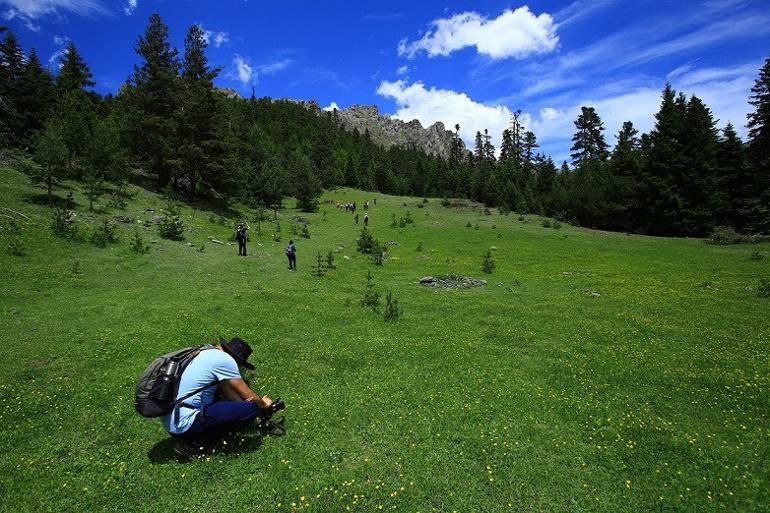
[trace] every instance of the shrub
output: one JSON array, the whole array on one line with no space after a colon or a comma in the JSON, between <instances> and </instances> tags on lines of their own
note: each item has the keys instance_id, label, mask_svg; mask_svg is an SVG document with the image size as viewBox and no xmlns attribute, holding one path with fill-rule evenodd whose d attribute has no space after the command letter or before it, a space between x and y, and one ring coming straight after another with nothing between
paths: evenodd
<instances>
[{"instance_id":1,"label":"shrub","mask_svg":"<svg viewBox=\"0 0 770 513\"><path fill-rule=\"evenodd\" d=\"M480 228L480 227L477 222L474 226L475 231L476 230L479 230Z\"/></svg>"},{"instance_id":2,"label":"shrub","mask_svg":"<svg viewBox=\"0 0 770 513\"><path fill-rule=\"evenodd\" d=\"M467 228L471 228L472 226L471 222L469 220L466 225Z\"/></svg>"},{"instance_id":3,"label":"shrub","mask_svg":"<svg viewBox=\"0 0 770 513\"><path fill-rule=\"evenodd\" d=\"M117 242L118 238L117 229L115 223L112 221L107 219L103 219L100 225L98 225L90 235L90 242L99 247L104 248L109 244Z\"/></svg>"},{"instance_id":4,"label":"shrub","mask_svg":"<svg viewBox=\"0 0 770 513\"><path fill-rule=\"evenodd\" d=\"M405 216L404 219L405 224L411 224L413 223L413 219L411 215L410 211L407 211Z\"/></svg>"},{"instance_id":5,"label":"shrub","mask_svg":"<svg viewBox=\"0 0 770 513\"><path fill-rule=\"evenodd\" d=\"M384 262L384 256L385 250L375 238L374 240L371 251L372 260L375 265L382 266Z\"/></svg>"},{"instance_id":6,"label":"shrub","mask_svg":"<svg viewBox=\"0 0 770 513\"><path fill-rule=\"evenodd\" d=\"M418 244L418 245L415 250L417 252L422 252L423 250L423 246L421 240Z\"/></svg>"},{"instance_id":7,"label":"shrub","mask_svg":"<svg viewBox=\"0 0 770 513\"><path fill-rule=\"evenodd\" d=\"M761 279L758 287L757 288L757 295L762 298L770 298L770 280L766 279Z\"/></svg>"},{"instance_id":8,"label":"shrub","mask_svg":"<svg viewBox=\"0 0 770 513\"><path fill-rule=\"evenodd\" d=\"M301 237L303 238L310 239L310 234L309 229L307 224L303 224L303 226L301 232Z\"/></svg>"},{"instance_id":9,"label":"shrub","mask_svg":"<svg viewBox=\"0 0 770 513\"><path fill-rule=\"evenodd\" d=\"M485 273L490 274L494 271L495 263L492 257L491 251L489 248L484 256L484 259L482 263L482 271Z\"/></svg>"},{"instance_id":10,"label":"shrub","mask_svg":"<svg viewBox=\"0 0 770 513\"><path fill-rule=\"evenodd\" d=\"M26 253L21 231L21 227L16 219L11 219L9 226L10 237L7 248L8 253L15 256L24 256Z\"/></svg>"},{"instance_id":11,"label":"shrub","mask_svg":"<svg viewBox=\"0 0 770 513\"><path fill-rule=\"evenodd\" d=\"M718 245L722 245L737 244L742 242L742 236L736 232L732 227L719 226L714 228L709 236L708 242Z\"/></svg>"},{"instance_id":12,"label":"shrub","mask_svg":"<svg viewBox=\"0 0 770 513\"><path fill-rule=\"evenodd\" d=\"M76 212L68 207L72 201L72 193L69 193L67 201L56 205L53 212L51 226L55 235L66 238L76 238L77 234L76 221Z\"/></svg>"},{"instance_id":13,"label":"shrub","mask_svg":"<svg viewBox=\"0 0 770 513\"><path fill-rule=\"evenodd\" d=\"M706 242L718 245L723 245L745 243L758 243L770 241L770 236L757 234L753 235L744 235L737 232L731 227L720 226L713 229Z\"/></svg>"},{"instance_id":14,"label":"shrub","mask_svg":"<svg viewBox=\"0 0 770 513\"><path fill-rule=\"evenodd\" d=\"M117 192L112 193L108 202L108 207L121 210L125 210L127 203L122 194L118 190Z\"/></svg>"},{"instance_id":15,"label":"shrub","mask_svg":"<svg viewBox=\"0 0 770 513\"><path fill-rule=\"evenodd\" d=\"M561 224L558 220L554 220L552 224L552 228L555 229L559 229L561 228Z\"/></svg>"},{"instance_id":16,"label":"shrub","mask_svg":"<svg viewBox=\"0 0 770 513\"><path fill-rule=\"evenodd\" d=\"M164 218L158 226L159 235L166 239L179 241L184 239L184 231L185 227L183 222L177 214L168 214Z\"/></svg>"},{"instance_id":17,"label":"shrub","mask_svg":"<svg viewBox=\"0 0 770 513\"><path fill-rule=\"evenodd\" d=\"M275 226L275 230L273 238L274 241L279 242L282 240L281 235L281 227L280 222L276 219Z\"/></svg>"},{"instance_id":18,"label":"shrub","mask_svg":"<svg viewBox=\"0 0 770 513\"><path fill-rule=\"evenodd\" d=\"M378 310L380 303L380 294L375 288L371 271L368 271L367 277L367 281L363 297L361 301L361 305L370 307L374 310Z\"/></svg>"},{"instance_id":19,"label":"shrub","mask_svg":"<svg viewBox=\"0 0 770 513\"><path fill-rule=\"evenodd\" d=\"M487 216L491 215L491 210L489 208L485 207L483 211L484 215L488 215Z\"/></svg>"},{"instance_id":20,"label":"shrub","mask_svg":"<svg viewBox=\"0 0 770 513\"><path fill-rule=\"evenodd\" d=\"M315 276L322 277L325 273L321 255L320 256L320 252L317 252L317 262L315 266L313 266L313 270L310 272Z\"/></svg>"},{"instance_id":21,"label":"shrub","mask_svg":"<svg viewBox=\"0 0 770 513\"><path fill-rule=\"evenodd\" d=\"M429 202L428 198L423 198L422 202L423 204L427 204Z\"/></svg>"},{"instance_id":22,"label":"shrub","mask_svg":"<svg viewBox=\"0 0 770 513\"><path fill-rule=\"evenodd\" d=\"M755 251L751 254L750 259L755 261L762 260L764 257L764 255L757 251Z\"/></svg>"},{"instance_id":23,"label":"shrub","mask_svg":"<svg viewBox=\"0 0 770 513\"><path fill-rule=\"evenodd\" d=\"M145 244L138 230L135 230L133 237L129 243L129 247L131 251L140 254L144 254L148 253L150 249L148 245Z\"/></svg>"},{"instance_id":24,"label":"shrub","mask_svg":"<svg viewBox=\"0 0 770 513\"><path fill-rule=\"evenodd\" d=\"M441 205L444 207L449 207L451 203L447 197L444 197L441 201Z\"/></svg>"},{"instance_id":25,"label":"shrub","mask_svg":"<svg viewBox=\"0 0 770 513\"><path fill-rule=\"evenodd\" d=\"M520 215L518 219L520 222L524 222L526 221L526 217L522 214L523 215Z\"/></svg>"},{"instance_id":26,"label":"shrub","mask_svg":"<svg viewBox=\"0 0 770 513\"><path fill-rule=\"evenodd\" d=\"M80 262L81 261L76 259L73 263L70 270L71 274L77 276L82 275L82 271L80 263Z\"/></svg>"},{"instance_id":27,"label":"shrub","mask_svg":"<svg viewBox=\"0 0 770 513\"><path fill-rule=\"evenodd\" d=\"M545 218L542 222L542 227L546 228L550 228L551 227L551 223L550 220L546 219Z\"/></svg>"},{"instance_id":28,"label":"shrub","mask_svg":"<svg viewBox=\"0 0 770 513\"><path fill-rule=\"evenodd\" d=\"M398 302L393 296L390 290L386 296L386 303L383 314L384 320L389 322L397 320L399 316L403 313L399 306Z\"/></svg>"},{"instance_id":29,"label":"shrub","mask_svg":"<svg viewBox=\"0 0 770 513\"><path fill-rule=\"evenodd\" d=\"M367 227L363 227L361 231L360 235L357 241L358 252L365 253L371 253L374 245L376 241L371 233Z\"/></svg>"},{"instance_id":30,"label":"shrub","mask_svg":"<svg viewBox=\"0 0 770 513\"><path fill-rule=\"evenodd\" d=\"M329 269L336 269L336 266L334 262L334 252L330 249L326 257L326 268Z\"/></svg>"},{"instance_id":31,"label":"shrub","mask_svg":"<svg viewBox=\"0 0 770 513\"><path fill-rule=\"evenodd\" d=\"M393 213L390 227L392 228L396 228L398 227L398 223L395 212Z\"/></svg>"}]
</instances>

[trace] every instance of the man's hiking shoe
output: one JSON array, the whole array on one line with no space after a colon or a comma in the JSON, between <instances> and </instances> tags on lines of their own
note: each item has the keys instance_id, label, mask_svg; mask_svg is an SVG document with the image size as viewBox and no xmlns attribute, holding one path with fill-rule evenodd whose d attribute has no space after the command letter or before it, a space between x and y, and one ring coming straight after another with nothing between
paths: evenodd
<instances>
[{"instance_id":1,"label":"man's hiking shoe","mask_svg":"<svg viewBox=\"0 0 770 513\"><path fill-rule=\"evenodd\" d=\"M205 454L205 448L193 446L182 440L179 440L174 447L174 452L177 457L184 460L189 460L194 458L199 457Z\"/></svg>"}]
</instances>

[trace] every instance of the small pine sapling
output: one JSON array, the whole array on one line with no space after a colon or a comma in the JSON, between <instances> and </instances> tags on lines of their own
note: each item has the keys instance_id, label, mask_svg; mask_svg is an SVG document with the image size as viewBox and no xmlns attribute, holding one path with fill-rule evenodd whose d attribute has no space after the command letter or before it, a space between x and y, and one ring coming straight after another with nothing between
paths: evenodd
<instances>
[{"instance_id":1,"label":"small pine sapling","mask_svg":"<svg viewBox=\"0 0 770 513\"><path fill-rule=\"evenodd\" d=\"M148 253L150 249L148 245L145 244L138 230L134 230L134 235L129 244L130 251L140 254L144 254Z\"/></svg>"},{"instance_id":2,"label":"small pine sapling","mask_svg":"<svg viewBox=\"0 0 770 513\"><path fill-rule=\"evenodd\" d=\"M761 279L758 287L757 288L757 295L762 298L770 298L770 280L766 279Z\"/></svg>"},{"instance_id":3,"label":"small pine sapling","mask_svg":"<svg viewBox=\"0 0 770 513\"><path fill-rule=\"evenodd\" d=\"M757 251L755 251L751 254L750 258L751 260L756 261L762 260L764 257L765 256L761 253Z\"/></svg>"},{"instance_id":4,"label":"small pine sapling","mask_svg":"<svg viewBox=\"0 0 770 513\"><path fill-rule=\"evenodd\" d=\"M377 291L373 282L373 277L371 271L368 271L367 277L367 281L363 297L361 301L361 305L370 307L375 311L379 308L380 302L380 292Z\"/></svg>"},{"instance_id":5,"label":"small pine sapling","mask_svg":"<svg viewBox=\"0 0 770 513\"><path fill-rule=\"evenodd\" d=\"M104 248L109 244L117 242L118 238L117 230L114 222L108 219L103 219L101 223L93 231L90 236L90 242L98 247Z\"/></svg>"},{"instance_id":6,"label":"small pine sapling","mask_svg":"<svg viewBox=\"0 0 770 513\"><path fill-rule=\"evenodd\" d=\"M379 241L375 239L372 248L371 252L372 260L375 265L382 266L384 262L385 252L385 248L380 245Z\"/></svg>"},{"instance_id":7,"label":"small pine sapling","mask_svg":"<svg viewBox=\"0 0 770 513\"><path fill-rule=\"evenodd\" d=\"M397 320L399 316L403 313L402 309L400 308L397 300L393 296L390 290L386 296L386 303L383 314L383 317L385 321L389 322Z\"/></svg>"},{"instance_id":8,"label":"small pine sapling","mask_svg":"<svg viewBox=\"0 0 770 513\"><path fill-rule=\"evenodd\" d=\"M423 252L423 246L422 241L420 241L417 246L415 250L417 252Z\"/></svg>"},{"instance_id":9,"label":"small pine sapling","mask_svg":"<svg viewBox=\"0 0 770 513\"><path fill-rule=\"evenodd\" d=\"M312 271L311 272L314 276L323 277L325 273L322 258L319 251L318 253L317 251L317 262Z\"/></svg>"},{"instance_id":10,"label":"small pine sapling","mask_svg":"<svg viewBox=\"0 0 770 513\"><path fill-rule=\"evenodd\" d=\"M303 224L303 226L301 232L301 237L308 239L310 239L311 238L308 226L307 224Z\"/></svg>"},{"instance_id":11,"label":"small pine sapling","mask_svg":"<svg viewBox=\"0 0 770 513\"><path fill-rule=\"evenodd\" d=\"M336 269L336 266L334 262L334 254L333 250L329 250L326 257L326 268L329 269Z\"/></svg>"},{"instance_id":12,"label":"small pine sapling","mask_svg":"<svg viewBox=\"0 0 770 513\"><path fill-rule=\"evenodd\" d=\"M275 229L273 239L274 241L279 242L282 240L281 237L281 227L280 223L276 218L275 225Z\"/></svg>"},{"instance_id":13,"label":"small pine sapling","mask_svg":"<svg viewBox=\"0 0 770 513\"><path fill-rule=\"evenodd\" d=\"M466 225L467 228L471 228L472 226L471 222L469 220Z\"/></svg>"},{"instance_id":14,"label":"small pine sapling","mask_svg":"<svg viewBox=\"0 0 770 513\"><path fill-rule=\"evenodd\" d=\"M390 227L392 228L396 228L398 227L398 223L395 212L393 213Z\"/></svg>"},{"instance_id":15,"label":"small pine sapling","mask_svg":"<svg viewBox=\"0 0 770 513\"><path fill-rule=\"evenodd\" d=\"M365 253L371 253L373 245L375 241L373 236L367 227L363 227L361 231L360 235L357 241L358 252Z\"/></svg>"},{"instance_id":16,"label":"small pine sapling","mask_svg":"<svg viewBox=\"0 0 770 513\"><path fill-rule=\"evenodd\" d=\"M484 259L482 265L482 271L485 273L490 274L494 271L495 263L492 257L491 249L488 249L484 256Z\"/></svg>"}]
</instances>

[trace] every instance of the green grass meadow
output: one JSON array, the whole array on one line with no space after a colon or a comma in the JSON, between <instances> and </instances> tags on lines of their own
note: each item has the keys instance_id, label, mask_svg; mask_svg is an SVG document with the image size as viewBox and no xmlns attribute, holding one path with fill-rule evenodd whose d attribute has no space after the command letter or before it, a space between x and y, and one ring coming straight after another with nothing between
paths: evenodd
<instances>
[{"instance_id":1,"label":"green grass meadow","mask_svg":"<svg viewBox=\"0 0 770 513\"><path fill-rule=\"evenodd\" d=\"M459 206L443 207L439 199L406 198L342 189L325 193L321 200L356 201L363 219L363 201L378 199L369 211L371 232L382 242L395 241L382 268L355 250L359 230L351 215L323 202L315 215L280 210L282 242L273 242L274 224L264 222L258 235L253 210L240 211L251 223L248 258L239 257L231 235L238 217L184 206L185 242L162 240L148 223L165 204L160 196L134 186L126 209L91 215L80 185L71 183L56 193L74 192L81 232L106 216L129 215L133 224L119 224L120 241L104 249L55 237L50 228L52 209L31 200L45 191L8 167L0 169L0 412L0 511L285 512L407 511L412 512L596 512L692 511L761 512L770 509L770 299L756 295L760 279L770 277L770 244L715 246L698 239L670 239L594 231L564 224L558 229L542 227L542 218ZM286 399L287 436L273 437L250 431L229 439L207 458L184 463L173 457L173 443L156 420L141 418L132 407L135 379L155 356L182 347L212 341L219 337L241 336L255 348L252 383L257 392ZM391 290L404 312L394 323L361 304L368 270L382 295ZM485 286L459 290L420 286L419 277L448 274L488 279ZM26 256L8 254L8 216L20 219ZM336 268L319 277L310 274L317 255L334 250ZM310 239L292 236L290 219L297 214L309 220ZM289 272L283 250L290 237L297 243L298 272ZM151 248L147 255L130 252L128 243L136 228ZM481 272L484 253L491 247L496 269L490 276ZM415 223L391 229L391 214L401 218L409 211Z\"/></svg>"}]
</instances>

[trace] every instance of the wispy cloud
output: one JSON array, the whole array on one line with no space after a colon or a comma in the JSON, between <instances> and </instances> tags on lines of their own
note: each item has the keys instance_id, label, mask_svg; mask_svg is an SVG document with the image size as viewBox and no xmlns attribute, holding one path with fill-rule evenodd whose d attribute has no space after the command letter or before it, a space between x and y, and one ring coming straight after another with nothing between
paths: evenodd
<instances>
[{"instance_id":1,"label":"wispy cloud","mask_svg":"<svg viewBox=\"0 0 770 513\"><path fill-rule=\"evenodd\" d=\"M399 55L409 58L413 58L422 51L430 57L445 56L467 47L475 47L478 53L495 59L515 58L520 59L532 54L548 53L556 48L558 38L552 17L546 13L536 16L524 5L512 11L507 9L497 18L492 19L475 12L465 12L451 17L434 20L431 24L432 28L418 40L409 42L405 39L400 42L398 49Z\"/></svg>"},{"instance_id":2,"label":"wispy cloud","mask_svg":"<svg viewBox=\"0 0 770 513\"><path fill-rule=\"evenodd\" d=\"M255 70L249 63L247 59L237 54L233 58L233 65L235 69L235 77L245 86L254 84L258 78Z\"/></svg>"},{"instance_id":3,"label":"wispy cloud","mask_svg":"<svg viewBox=\"0 0 770 513\"><path fill-rule=\"evenodd\" d=\"M229 37L229 33L222 31L215 31L209 30L204 27L202 23L198 23L199 27L203 33L203 37L206 43L210 45L214 45L215 48L218 48L224 44L230 41Z\"/></svg>"},{"instance_id":4,"label":"wispy cloud","mask_svg":"<svg viewBox=\"0 0 770 513\"><path fill-rule=\"evenodd\" d=\"M362 19L366 21L383 21L396 19L403 18L406 14L398 12L394 12L392 13L369 13L365 15Z\"/></svg>"},{"instance_id":5,"label":"wispy cloud","mask_svg":"<svg viewBox=\"0 0 770 513\"><path fill-rule=\"evenodd\" d=\"M243 86L253 85L258 83L260 75L272 75L282 71L291 65L294 61L290 59L283 59L275 61L258 64L252 64L248 58L235 53L233 57L233 70L228 76L239 81Z\"/></svg>"},{"instance_id":6,"label":"wispy cloud","mask_svg":"<svg viewBox=\"0 0 770 513\"><path fill-rule=\"evenodd\" d=\"M48 17L60 17L67 12L82 16L88 16L101 15L109 13L100 0L0 0L0 5L8 6L1 16L7 20L17 19L29 29L36 32L40 30L39 20Z\"/></svg>"},{"instance_id":7,"label":"wispy cloud","mask_svg":"<svg viewBox=\"0 0 770 513\"><path fill-rule=\"evenodd\" d=\"M138 5L138 0L127 0L123 8L124 14L128 16L132 14L136 9Z\"/></svg>"}]
</instances>

